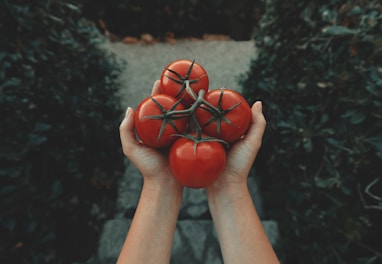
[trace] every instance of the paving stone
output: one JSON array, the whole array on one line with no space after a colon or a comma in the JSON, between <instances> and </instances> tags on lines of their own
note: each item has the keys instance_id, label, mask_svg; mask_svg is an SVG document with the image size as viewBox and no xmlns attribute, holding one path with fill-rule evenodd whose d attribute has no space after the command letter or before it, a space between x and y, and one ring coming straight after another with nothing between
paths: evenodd
<instances>
[{"instance_id":1,"label":"paving stone","mask_svg":"<svg viewBox=\"0 0 382 264\"><path fill-rule=\"evenodd\" d=\"M259 187L258 181L258 177L255 173L254 169L252 169L249 175L248 180L248 187L253 201L257 212L260 218L263 218L264 213L263 212L262 198L261 191Z\"/></svg>"},{"instance_id":2,"label":"paving stone","mask_svg":"<svg viewBox=\"0 0 382 264\"><path fill-rule=\"evenodd\" d=\"M184 188L181 209L179 215L180 219L189 219L202 218L206 217L209 213L208 202L207 204L206 194L204 189L196 189Z\"/></svg>"},{"instance_id":3,"label":"paving stone","mask_svg":"<svg viewBox=\"0 0 382 264\"><path fill-rule=\"evenodd\" d=\"M279 233L278 224L276 221L270 220L263 220L262 223L264 229L271 244L273 245L277 245L277 243L280 237Z\"/></svg>"},{"instance_id":4,"label":"paving stone","mask_svg":"<svg viewBox=\"0 0 382 264\"><path fill-rule=\"evenodd\" d=\"M215 228L211 220L184 220L178 222L177 228L175 234L174 241L174 245L172 253L172 263L193 264L201 263L202 264L209 263L207 264L216 263L223 263L220 247ZM274 221L262 221L262 224L267 235L272 245L276 245L279 236L277 223Z\"/></svg>"},{"instance_id":5,"label":"paving stone","mask_svg":"<svg viewBox=\"0 0 382 264\"><path fill-rule=\"evenodd\" d=\"M137 169L134 164L128 163L124 174L119 182L118 194L117 203L117 213L116 217L119 217L127 215L132 215L138 203L143 183L143 179L140 173Z\"/></svg>"},{"instance_id":6,"label":"paving stone","mask_svg":"<svg viewBox=\"0 0 382 264\"><path fill-rule=\"evenodd\" d=\"M208 220L183 220L178 222L174 238L174 244L172 254L171 263L178 264L178 263L187 264L222 263L222 259L219 245L212 221Z\"/></svg>"},{"instance_id":7,"label":"paving stone","mask_svg":"<svg viewBox=\"0 0 382 264\"><path fill-rule=\"evenodd\" d=\"M131 223L131 219L122 218L118 219L115 219L107 221L104 226L103 230L101 234L99 243L98 250L97 260L103 263L115 263L118 257L126 237L126 235Z\"/></svg>"}]
</instances>

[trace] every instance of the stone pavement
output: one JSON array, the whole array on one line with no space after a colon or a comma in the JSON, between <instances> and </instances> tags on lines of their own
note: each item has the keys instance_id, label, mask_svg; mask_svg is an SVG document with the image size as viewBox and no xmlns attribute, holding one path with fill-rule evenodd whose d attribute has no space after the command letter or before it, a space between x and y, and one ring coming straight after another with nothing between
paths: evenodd
<instances>
[{"instance_id":1,"label":"stone pavement","mask_svg":"<svg viewBox=\"0 0 382 264\"><path fill-rule=\"evenodd\" d=\"M164 67L170 62L177 59L194 59L205 68L209 76L211 89L218 88L223 86L240 91L238 80L239 75L248 71L251 59L255 56L254 43L250 41L239 42L233 41L183 41L176 44L160 43L149 45L138 44L128 45L121 43L110 43L109 47L118 57L127 60L127 67L121 78L123 85L121 92L122 105L136 107L139 102L150 94L153 83L160 75ZM186 189L185 190L174 240L171 263L191 264L213 264L223 263L219 245L213 224L210 217L204 189ZM117 211L114 218L106 221L99 243L98 257L88 262L106 264L115 262L119 254L137 205L143 181L142 177L133 164L126 160L126 171L120 181L119 186L117 205ZM261 218L263 214L261 195L256 183L256 176L252 172L248 181L252 197ZM263 220L262 223L271 242L275 244L278 238L278 230L277 223L271 220Z\"/></svg>"}]
</instances>

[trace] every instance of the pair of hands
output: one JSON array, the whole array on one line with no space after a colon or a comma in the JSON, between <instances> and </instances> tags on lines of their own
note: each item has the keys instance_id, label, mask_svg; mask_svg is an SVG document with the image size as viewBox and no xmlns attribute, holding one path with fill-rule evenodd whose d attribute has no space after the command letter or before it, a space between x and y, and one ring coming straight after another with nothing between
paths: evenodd
<instances>
[{"instance_id":1,"label":"pair of hands","mask_svg":"<svg viewBox=\"0 0 382 264\"><path fill-rule=\"evenodd\" d=\"M247 133L243 138L231 146L227 154L227 163L225 169L219 178L207 189L222 190L233 185L242 184L246 184L248 175L254 161L260 148L264 131L266 126L266 122L262 112L262 104L258 101L253 104L251 108L252 116L251 124ZM134 163L137 168L143 175L144 181L173 186L181 187L171 173L167 155L161 151L148 147L137 141L134 130L134 110L129 107L126 112L125 118L120 125L120 136L123 152L130 161ZM152 95L160 93L160 82L155 81L152 91Z\"/></svg>"},{"instance_id":2,"label":"pair of hands","mask_svg":"<svg viewBox=\"0 0 382 264\"><path fill-rule=\"evenodd\" d=\"M249 192L247 181L249 172L260 148L266 124L262 111L262 102L256 102L251 106L252 119L249 129L244 137L229 147L225 169L216 181L206 189L208 203L211 214L218 236L223 257L224 263L280 263L267 237ZM123 151L129 160L134 163L143 176L144 182L141 195L134 218L129 230L126 240L119 256L118 263L169 263L174 234L176 228L178 213L181 205L182 193L183 188L171 173L168 158L168 153L147 146L137 141L134 129L134 110L128 107L125 117L120 126L120 134ZM152 95L158 94L160 89L158 80L154 85Z\"/></svg>"}]
</instances>

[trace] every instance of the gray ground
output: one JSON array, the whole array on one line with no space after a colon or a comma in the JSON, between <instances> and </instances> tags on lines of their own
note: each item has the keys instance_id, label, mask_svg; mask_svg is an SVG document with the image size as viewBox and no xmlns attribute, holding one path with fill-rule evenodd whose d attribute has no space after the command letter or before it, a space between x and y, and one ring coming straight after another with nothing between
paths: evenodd
<instances>
[{"instance_id":1,"label":"gray ground","mask_svg":"<svg viewBox=\"0 0 382 264\"><path fill-rule=\"evenodd\" d=\"M242 90L238 83L238 77L248 71L251 59L255 56L255 47L253 41L185 41L179 41L175 44L164 43L146 44L132 44L128 45L121 43L113 43L109 44L109 48L118 55L118 57L127 61L127 66L122 76L123 89L121 91L123 105L135 107L141 100L150 95L152 86L155 80L159 79L162 70L172 61L178 59L193 59L204 67L209 75L210 85L210 89L216 89L224 86L231 89Z\"/></svg>"}]
</instances>

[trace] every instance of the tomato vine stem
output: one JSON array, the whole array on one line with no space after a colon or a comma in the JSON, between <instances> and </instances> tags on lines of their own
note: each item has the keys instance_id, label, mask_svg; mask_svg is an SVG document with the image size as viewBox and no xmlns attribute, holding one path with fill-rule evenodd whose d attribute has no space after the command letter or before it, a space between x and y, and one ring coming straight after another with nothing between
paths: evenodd
<instances>
[{"instance_id":1,"label":"tomato vine stem","mask_svg":"<svg viewBox=\"0 0 382 264\"><path fill-rule=\"evenodd\" d=\"M219 98L218 106L216 107L204 99L205 94L205 90L202 89L199 91L197 96L189 85L189 80L186 80L186 88L189 93L196 100L188 109L180 110L175 110L177 106L181 103L182 97L173 105L167 110L156 100L151 96L151 100L157 105L161 112L159 115L145 116L145 118L157 119L161 119L163 120L157 140L159 140L162 135L166 125L169 124L173 127L175 131L179 132L173 120L178 119L191 117L196 129L194 140L196 145L195 146L195 152L196 150L196 146L199 142L212 141L218 141L228 145L228 143L223 140L217 138L207 137L202 137L202 130L203 128L198 121L195 114L196 109L199 107L211 113L212 117L204 126L216 121L218 125L217 124L218 135L220 135L220 124L222 120L234 126L234 124L227 119L224 115L234 109L240 105L240 103L234 105L228 109L224 110L222 107L222 101L224 90L223 88L221 94ZM183 136L185 135L176 134L173 136Z\"/></svg>"}]
</instances>

